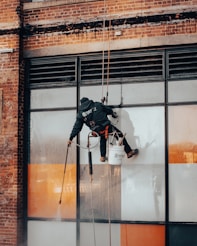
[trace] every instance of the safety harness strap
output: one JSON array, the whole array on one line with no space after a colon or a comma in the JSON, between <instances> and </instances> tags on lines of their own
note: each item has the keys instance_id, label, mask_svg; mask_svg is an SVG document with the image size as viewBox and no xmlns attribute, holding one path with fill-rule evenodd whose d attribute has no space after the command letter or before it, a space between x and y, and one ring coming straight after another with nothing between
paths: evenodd
<instances>
[{"instance_id":1,"label":"safety harness strap","mask_svg":"<svg viewBox=\"0 0 197 246\"><path fill-rule=\"evenodd\" d=\"M106 140L107 138L108 140L109 130L109 125L107 125L104 130L100 131L99 133L100 135L104 135Z\"/></svg>"}]
</instances>

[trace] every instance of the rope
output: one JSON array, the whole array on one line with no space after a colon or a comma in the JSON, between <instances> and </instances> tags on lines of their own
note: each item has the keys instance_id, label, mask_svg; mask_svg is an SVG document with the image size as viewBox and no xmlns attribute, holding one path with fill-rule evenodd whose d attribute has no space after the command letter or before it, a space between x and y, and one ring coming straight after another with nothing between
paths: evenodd
<instances>
[{"instance_id":1,"label":"rope","mask_svg":"<svg viewBox=\"0 0 197 246\"><path fill-rule=\"evenodd\" d=\"M109 233L109 246L111 246L111 241L112 243L111 236L111 197L110 193L111 194L110 190L111 180L111 167L109 163L108 164L108 217ZM109 155L109 140L108 142L108 157Z\"/></svg>"},{"instance_id":2,"label":"rope","mask_svg":"<svg viewBox=\"0 0 197 246\"><path fill-rule=\"evenodd\" d=\"M110 36L111 24L111 20L109 20L109 24L108 35L108 53L107 68L107 81L106 85L107 89L106 96L106 104L108 104L108 92L109 84L110 66Z\"/></svg>"},{"instance_id":3,"label":"rope","mask_svg":"<svg viewBox=\"0 0 197 246\"><path fill-rule=\"evenodd\" d=\"M106 18L105 20L106 16L105 18L106 14L106 0L104 0L104 10L103 25L103 38L102 36L103 41L103 45L102 58L102 98L104 98L104 79L105 63L105 26Z\"/></svg>"},{"instance_id":4,"label":"rope","mask_svg":"<svg viewBox=\"0 0 197 246\"><path fill-rule=\"evenodd\" d=\"M99 141L99 134L96 132L94 132L96 136L91 135L93 136L90 136L91 133L92 135L92 133L91 131L88 135L88 136L96 138L94 137L97 137L98 140L97 141L94 145L91 146L88 142L88 145L87 146L83 146L79 144L75 143L74 144L79 147L83 149L89 149L89 150L94 148L98 145Z\"/></svg>"},{"instance_id":5,"label":"rope","mask_svg":"<svg viewBox=\"0 0 197 246\"><path fill-rule=\"evenodd\" d=\"M93 177L93 172L92 161L92 157L90 149L90 137L94 136L92 134L92 132L88 134L88 139L87 146L88 150L89 166L90 181L91 185L91 203L92 219L93 228L94 242L94 246L96 246L96 240L95 225L94 211L93 206L93 191L92 187ZM100 136L96 133L95 131L96 136Z\"/></svg>"},{"instance_id":6,"label":"rope","mask_svg":"<svg viewBox=\"0 0 197 246\"><path fill-rule=\"evenodd\" d=\"M90 178L91 186L91 204L92 218L93 229L94 241L94 246L96 246L96 240L95 225L95 219L94 215L93 202L93 193L92 186L93 178L91 174L91 180Z\"/></svg>"},{"instance_id":7,"label":"rope","mask_svg":"<svg viewBox=\"0 0 197 246\"><path fill-rule=\"evenodd\" d=\"M106 92L106 97L104 97L104 88L105 70L105 37L106 19L106 0L104 0L104 10L103 27L103 43L102 60L102 102L106 101L106 104L108 104L108 88L109 82L110 60L110 37L111 23L111 19L109 20L108 35L108 43L107 60L107 70L106 87L107 91Z\"/></svg>"}]
</instances>

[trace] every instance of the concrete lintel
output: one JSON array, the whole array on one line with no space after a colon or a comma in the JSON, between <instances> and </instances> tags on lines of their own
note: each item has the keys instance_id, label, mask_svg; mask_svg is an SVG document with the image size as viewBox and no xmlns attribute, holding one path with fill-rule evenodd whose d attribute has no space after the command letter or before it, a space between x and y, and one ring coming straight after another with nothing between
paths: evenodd
<instances>
[{"instance_id":1,"label":"concrete lintel","mask_svg":"<svg viewBox=\"0 0 197 246\"><path fill-rule=\"evenodd\" d=\"M114 40L109 42L97 42L78 44L71 44L59 46L53 46L39 49L31 50L24 50L24 58L29 58L45 56L65 55L72 54L78 54L92 52L97 52L110 49L111 50L131 49L140 48L145 48L158 47L172 45L177 45L196 44L197 34L179 34L181 35L165 36L161 36L145 38L131 39Z\"/></svg>"}]
</instances>

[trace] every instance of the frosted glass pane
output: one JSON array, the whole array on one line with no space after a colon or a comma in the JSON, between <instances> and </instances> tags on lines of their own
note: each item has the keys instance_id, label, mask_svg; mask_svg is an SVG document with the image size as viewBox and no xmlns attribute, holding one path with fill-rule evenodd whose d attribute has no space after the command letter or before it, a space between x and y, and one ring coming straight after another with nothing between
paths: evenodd
<instances>
[{"instance_id":1,"label":"frosted glass pane","mask_svg":"<svg viewBox=\"0 0 197 246\"><path fill-rule=\"evenodd\" d=\"M127 113L130 119L130 124L132 121L132 128L127 126L128 120L123 122L127 125L121 127L127 130L129 134L129 129L132 130L132 134L128 138L134 147L139 147L139 155L133 158L134 159L125 160L122 166L121 173L121 215L123 220L128 220L159 221L164 220L165 210L164 204L165 204L164 198L165 186L164 178L165 176L164 165L165 161L164 156L164 109L161 107L153 107L149 108L127 109Z\"/></svg>"},{"instance_id":2,"label":"frosted glass pane","mask_svg":"<svg viewBox=\"0 0 197 246\"><path fill-rule=\"evenodd\" d=\"M127 84L111 85L107 87L105 84L102 88L102 86L84 87L81 88L81 97L85 96L90 98L94 100L95 101L101 101L102 96L106 97L107 90L108 92L108 104L110 105L129 104L155 103L159 103L164 102L164 83L162 82L158 82L156 83L145 83Z\"/></svg>"},{"instance_id":3,"label":"frosted glass pane","mask_svg":"<svg viewBox=\"0 0 197 246\"><path fill-rule=\"evenodd\" d=\"M103 245L107 245L120 246L120 225L118 224L114 224L90 223L80 223L80 246L84 246Z\"/></svg>"},{"instance_id":4,"label":"frosted glass pane","mask_svg":"<svg viewBox=\"0 0 197 246\"><path fill-rule=\"evenodd\" d=\"M126 84L124 84L122 89L123 99L123 104L133 104L152 103L159 103L164 102L164 82L150 83L145 82L147 83Z\"/></svg>"},{"instance_id":5,"label":"frosted glass pane","mask_svg":"<svg viewBox=\"0 0 197 246\"><path fill-rule=\"evenodd\" d=\"M113 85L107 86L105 83L104 86L100 85L101 86L84 87L84 86L80 88L81 94L80 93L81 98L83 97L87 97L95 101L97 101L101 102L101 100L102 98L107 96L107 90L108 92L108 105L119 105L121 102L121 85Z\"/></svg>"},{"instance_id":6,"label":"frosted glass pane","mask_svg":"<svg viewBox=\"0 0 197 246\"><path fill-rule=\"evenodd\" d=\"M164 198L165 194L164 169L164 165L148 165L150 166L142 165L136 165L130 164L130 166L122 166L122 175L121 198L121 204L122 220L147 221L163 221L165 213Z\"/></svg>"},{"instance_id":7,"label":"frosted glass pane","mask_svg":"<svg viewBox=\"0 0 197 246\"><path fill-rule=\"evenodd\" d=\"M121 130L125 135L128 142L132 148L139 148L141 154L136 158L131 159L123 158L123 164L127 164L131 162L141 164L163 164L164 160L164 112L163 108L159 107L153 107L151 108L133 108L131 109L127 108L115 109L119 117L116 119L109 117L113 124ZM96 139L91 139L91 143L93 146L96 145L92 150L92 155L93 163L96 164L100 163L101 164L99 160L100 156L99 149L99 139L95 138ZM86 126L84 126L81 133L80 137L81 143L80 143L83 147L87 147L87 137L90 131ZM81 156L81 163L88 163L88 153L87 149L82 148L80 151Z\"/></svg>"},{"instance_id":8,"label":"frosted glass pane","mask_svg":"<svg viewBox=\"0 0 197 246\"><path fill-rule=\"evenodd\" d=\"M197 165L193 164L170 164L169 167L169 183L170 187L169 202L169 207L170 221L180 221L193 222L197 222L197 193L196 189L197 185Z\"/></svg>"},{"instance_id":9,"label":"frosted glass pane","mask_svg":"<svg viewBox=\"0 0 197 246\"><path fill-rule=\"evenodd\" d=\"M58 246L63 246L67 245L72 246L76 246L76 223L72 222L51 221L28 221L28 246L53 246L57 245Z\"/></svg>"},{"instance_id":10,"label":"frosted glass pane","mask_svg":"<svg viewBox=\"0 0 197 246\"><path fill-rule=\"evenodd\" d=\"M177 106L169 107L169 205L170 203L169 212L171 221L188 221L197 222L197 195L196 191L197 183L197 135L196 127L197 123L197 105L190 105L188 106Z\"/></svg>"},{"instance_id":11,"label":"frosted glass pane","mask_svg":"<svg viewBox=\"0 0 197 246\"><path fill-rule=\"evenodd\" d=\"M172 81L168 82L168 97L169 102L179 102L192 101L196 101L197 99L197 80L190 80L186 81Z\"/></svg>"},{"instance_id":12,"label":"frosted glass pane","mask_svg":"<svg viewBox=\"0 0 197 246\"><path fill-rule=\"evenodd\" d=\"M66 158L67 144L69 136L76 113L73 111L53 111L49 112L31 112L30 151L30 163L28 166L28 215L32 217L37 217L54 218L56 215L62 187L62 183L64 171L64 165ZM76 214L76 148L74 144L72 144L68 151L67 165L63 190L62 194L61 218L75 218Z\"/></svg>"},{"instance_id":13,"label":"frosted glass pane","mask_svg":"<svg viewBox=\"0 0 197 246\"><path fill-rule=\"evenodd\" d=\"M108 218L119 220L121 219L121 188L121 184L120 180L121 176L121 170L120 166L114 166L106 164L102 164L98 165L93 165L93 170L92 181L91 183L91 178L89 174L89 165L80 165L80 215L82 219L90 219L90 221L93 217L96 219L102 219L106 220ZM110 212L108 211L110 207Z\"/></svg>"},{"instance_id":14,"label":"frosted glass pane","mask_svg":"<svg viewBox=\"0 0 197 246\"><path fill-rule=\"evenodd\" d=\"M66 151L67 143L76 115L76 111L52 111L48 112L31 112L31 123L30 127L31 129L30 136L31 134L30 144L31 152L30 159L30 163L40 163L38 164L45 163L64 163ZM75 146L76 145L72 144L69 150L69 163L75 163L76 158L75 155Z\"/></svg>"},{"instance_id":15,"label":"frosted glass pane","mask_svg":"<svg viewBox=\"0 0 197 246\"><path fill-rule=\"evenodd\" d=\"M31 90L31 109L49 108L68 107L72 107L76 106L76 88L57 88L53 89L51 88L49 89L43 89Z\"/></svg>"},{"instance_id":16,"label":"frosted glass pane","mask_svg":"<svg viewBox=\"0 0 197 246\"><path fill-rule=\"evenodd\" d=\"M195 146L197 143L197 133L196 129L197 123L197 105L189 105L187 106L173 106L169 107L169 144L171 145L176 144L177 146L181 145L185 147L186 147L186 144L191 145L195 151ZM191 147L190 152L192 149Z\"/></svg>"},{"instance_id":17,"label":"frosted glass pane","mask_svg":"<svg viewBox=\"0 0 197 246\"><path fill-rule=\"evenodd\" d=\"M126 137L128 141L132 148L139 148L140 154L135 158L130 159L124 158L123 164L130 164L130 163L139 165L144 164L148 165L149 164L164 164L164 107L146 107L144 108L134 108L116 109L117 113L119 116L118 120L114 119L114 124L120 129L121 129L123 133L126 133Z\"/></svg>"}]
</instances>

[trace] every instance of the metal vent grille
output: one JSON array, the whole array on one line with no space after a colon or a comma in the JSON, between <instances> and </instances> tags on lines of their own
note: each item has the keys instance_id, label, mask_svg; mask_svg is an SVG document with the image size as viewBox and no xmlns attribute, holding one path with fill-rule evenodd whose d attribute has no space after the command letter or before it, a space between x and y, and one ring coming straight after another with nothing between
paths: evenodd
<instances>
[{"instance_id":1,"label":"metal vent grille","mask_svg":"<svg viewBox=\"0 0 197 246\"><path fill-rule=\"evenodd\" d=\"M169 65L168 78L171 79L189 78L193 77L197 77L197 49L192 49L188 50L180 49L182 50L173 51L169 51L168 56L169 61Z\"/></svg>"},{"instance_id":2,"label":"metal vent grille","mask_svg":"<svg viewBox=\"0 0 197 246\"><path fill-rule=\"evenodd\" d=\"M103 61L103 55L101 52L96 54L88 54L80 56L62 56L39 58L34 58L30 60L30 68L29 79L31 88L49 87L58 86L76 86L77 82L83 85L101 84L104 77L104 83L109 78L109 83L120 83L124 82L127 83L138 82L160 81L164 79L165 71L166 70L167 79L193 78L197 77L197 48L189 49L172 49L166 50L166 61L167 59L166 68L164 62L165 58L165 54L164 50L151 51L137 52L133 52L129 50L125 51L111 51L109 61L106 53Z\"/></svg>"},{"instance_id":3,"label":"metal vent grille","mask_svg":"<svg viewBox=\"0 0 197 246\"><path fill-rule=\"evenodd\" d=\"M133 53L129 52L115 53L115 52L110 54L110 61L105 55L104 66L102 63L103 59L101 54L96 56L82 57L81 60L81 84L94 83L101 83L103 77L106 79L109 75L109 80L111 83L116 82L129 82L136 81L140 80L146 82L148 78L148 80L159 80L163 78L163 52L141 53ZM109 68L109 74L107 76L108 66Z\"/></svg>"},{"instance_id":4,"label":"metal vent grille","mask_svg":"<svg viewBox=\"0 0 197 246\"><path fill-rule=\"evenodd\" d=\"M67 85L71 86L75 84L76 84L76 71L75 58L73 57L67 58L69 57L48 57L46 58L41 58L31 59L30 64L30 77L29 77L31 89L33 87L39 88L40 87L63 86Z\"/></svg>"}]
</instances>

